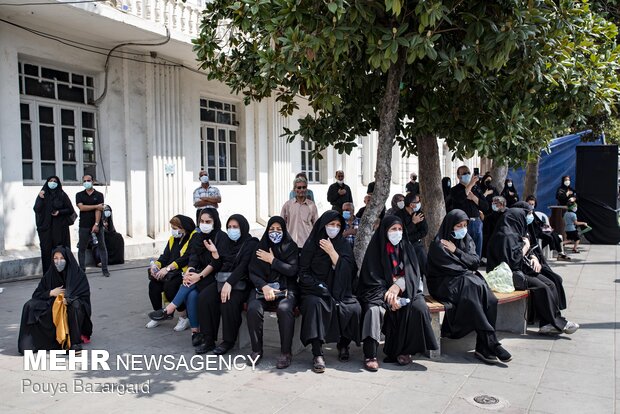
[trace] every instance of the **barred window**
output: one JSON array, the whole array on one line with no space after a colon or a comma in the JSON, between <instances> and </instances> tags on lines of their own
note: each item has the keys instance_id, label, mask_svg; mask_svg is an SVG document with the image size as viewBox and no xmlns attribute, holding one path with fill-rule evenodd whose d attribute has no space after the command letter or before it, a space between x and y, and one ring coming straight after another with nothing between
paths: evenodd
<instances>
[{"instance_id":1,"label":"barred window","mask_svg":"<svg viewBox=\"0 0 620 414\"><path fill-rule=\"evenodd\" d=\"M315 148L315 143L309 141L301 140L301 171L305 173L308 179L308 183L320 183L320 170L319 159L313 157L312 155Z\"/></svg>"},{"instance_id":2,"label":"barred window","mask_svg":"<svg viewBox=\"0 0 620 414\"><path fill-rule=\"evenodd\" d=\"M201 156L202 168L208 172L211 181L219 183L238 183L238 127L239 123L237 119L236 105L216 100L203 98L200 102L201 132Z\"/></svg>"}]
</instances>

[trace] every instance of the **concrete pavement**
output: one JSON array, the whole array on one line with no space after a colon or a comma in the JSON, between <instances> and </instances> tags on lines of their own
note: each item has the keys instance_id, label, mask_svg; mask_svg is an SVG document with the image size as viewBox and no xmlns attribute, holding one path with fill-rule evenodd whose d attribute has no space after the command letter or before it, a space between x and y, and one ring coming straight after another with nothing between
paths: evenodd
<instances>
[{"instance_id":1,"label":"concrete pavement","mask_svg":"<svg viewBox=\"0 0 620 414\"><path fill-rule=\"evenodd\" d=\"M352 360L346 363L337 362L335 346L326 349L327 371L319 376L310 370L311 355L308 349L294 357L293 364L288 370L275 370L278 338L274 319L266 317L266 335L274 335L265 349L266 355L256 369L209 371L132 371L123 369L72 371L25 371L23 359L16 350L21 308L38 283L34 280L0 284L0 394L0 413L13 413L87 411L93 413L124 413L137 409L150 413L188 412L227 413L310 413L321 409L343 413L417 412L422 413L486 413L493 411L508 413L620 413L620 370L617 326L620 315L620 277L618 269L619 246L585 246L572 263L551 261L554 269L563 276L568 300L567 318L582 324L578 333L553 338L538 336L533 325L524 336L499 333L500 341L513 354L514 360L503 366L486 366L473 357L474 335L457 341L442 339L442 358L432 361L418 354L409 367L383 363L379 372L371 373L362 370L362 350L352 346ZM85 349L108 350L112 361L118 355L183 355L189 360L193 355L189 331L179 333L172 331L176 318L154 329L144 329L150 307L143 261L111 268L111 278L103 278L98 269L89 274L95 331L91 342ZM72 392L75 379L80 384L149 384L149 393L132 394ZM68 384L67 393L46 388L44 384ZM487 395L478 401L497 402L489 405L478 404L473 398ZM242 349L232 354L246 355L250 349Z\"/></svg>"}]
</instances>

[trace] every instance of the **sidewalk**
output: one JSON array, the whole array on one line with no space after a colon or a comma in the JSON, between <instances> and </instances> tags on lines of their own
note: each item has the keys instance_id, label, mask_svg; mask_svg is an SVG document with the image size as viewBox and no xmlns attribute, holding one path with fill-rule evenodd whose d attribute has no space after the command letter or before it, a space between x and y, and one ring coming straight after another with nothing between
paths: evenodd
<instances>
[{"instance_id":1,"label":"sidewalk","mask_svg":"<svg viewBox=\"0 0 620 414\"><path fill-rule=\"evenodd\" d=\"M503 345L513 354L514 360L504 366L486 366L475 359L472 352L475 339L472 335L459 341L442 340L442 358L433 361L418 355L408 368L384 363L378 373L363 371L361 349L352 346L351 362L337 362L335 346L326 348L327 371L320 375L310 371L311 355L308 349L294 357L293 364L287 371L274 369L279 348L265 347L265 357L253 372L250 368L240 371L130 371L114 368L110 371L23 371L23 359L16 350L21 308L39 282L33 280L0 284L4 290L0 295L0 413L65 413L71 410L93 413L124 413L134 410L151 413L189 412L218 413L313 413L320 409L342 413L487 413L491 411L506 413L620 413L620 369L616 329L620 314L620 276L618 268L619 246L585 246L573 262L552 262L552 266L563 278L568 301L565 317L582 325L578 333L552 338L538 336L533 325L526 336L498 333ZM144 267L131 269L129 264L120 268L111 267L111 278L103 278L98 268L89 273L93 311L94 334L92 342L84 348L110 351L111 360L122 354L183 355L189 360L193 354L189 331L177 333L172 330L177 318L154 329L144 329L150 307ZM33 392L31 387L22 392L24 379L34 383L72 383L76 378L88 383L143 383L150 379L150 393L119 395L115 393L95 394L67 392L54 395ZM482 409L472 398L483 395L493 397L499 401ZM266 315L266 335L277 332L274 321ZM238 354L247 355L251 350L242 349Z\"/></svg>"}]
</instances>

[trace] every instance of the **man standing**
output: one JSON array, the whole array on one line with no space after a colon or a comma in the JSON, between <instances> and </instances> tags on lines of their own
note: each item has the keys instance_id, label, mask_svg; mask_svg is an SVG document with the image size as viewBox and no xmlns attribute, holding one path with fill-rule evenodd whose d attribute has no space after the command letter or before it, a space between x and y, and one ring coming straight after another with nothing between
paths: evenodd
<instances>
[{"instance_id":1,"label":"man standing","mask_svg":"<svg viewBox=\"0 0 620 414\"><path fill-rule=\"evenodd\" d=\"M354 206L352 202L347 202L342 205L342 214L345 221L345 229L343 235L347 241L351 244L351 248L354 246L355 238L359 227L359 223L360 219L355 216Z\"/></svg>"},{"instance_id":2,"label":"man standing","mask_svg":"<svg viewBox=\"0 0 620 414\"><path fill-rule=\"evenodd\" d=\"M303 177L297 177L294 182L294 187L296 194L295 199L288 200L283 206L280 214L286 222L288 231L292 238L301 250L310 233L314 224L318 219L318 211L314 202L306 198L307 182Z\"/></svg>"},{"instance_id":3,"label":"man standing","mask_svg":"<svg viewBox=\"0 0 620 414\"><path fill-rule=\"evenodd\" d=\"M194 207L197 207L196 218L196 224L200 223L200 213L203 208L213 208L217 209L221 200L221 195L219 189L216 187L210 186L209 181L209 177L207 171L201 170L199 174L199 179L201 183L201 186L194 190L193 195Z\"/></svg>"},{"instance_id":4,"label":"man standing","mask_svg":"<svg viewBox=\"0 0 620 414\"><path fill-rule=\"evenodd\" d=\"M457 169L457 176L459 183L453 187L450 192L453 208L462 210L469 216L468 233L472 238L475 244L477 256L481 257L483 244L483 227L480 212L484 213L488 212L489 207L487 202L481 191L477 185L479 178L476 174L473 178L468 166L462 166Z\"/></svg>"},{"instance_id":5,"label":"man standing","mask_svg":"<svg viewBox=\"0 0 620 414\"><path fill-rule=\"evenodd\" d=\"M352 198L351 191L350 187L344 183L344 171L338 170L335 175L336 181L328 188L327 199L332 205L332 209L337 211L341 213L343 204L347 202L352 202Z\"/></svg>"},{"instance_id":6,"label":"man standing","mask_svg":"<svg viewBox=\"0 0 620 414\"><path fill-rule=\"evenodd\" d=\"M420 194L420 191L419 184L417 181L417 176L415 173L411 173L410 177L410 181L406 185L406 193L419 194Z\"/></svg>"},{"instance_id":7,"label":"man standing","mask_svg":"<svg viewBox=\"0 0 620 414\"><path fill-rule=\"evenodd\" d=\"M400 218L402 222L410 242L414 248L418 261L421 272L424 276L426 273L427 255L423 243L423 238L427 236L428 232L428 225L425 219L424 214L421 208L420 195L409 192L404 201L405 205L403 209L397 211L395 215Z\"/></svg>"},{"instance_id":8,"label":"man standing","mask_svg":"<svg viewBox=\"0 0 620 414\"><path fill-rule=\"evenodd\" d=\"M100 227L102 212L104 209L104 195L93 188L93 177L87 174L83 176L83 186L86 190L76 193L76 202L77 206L80 211L78 258L80 268L85 271L85 253L91 238L94 245L96 244L99 252L102 268L103 276L107 277L111 276L108 270L108 255L105 240L104 231Z\"/></svg>"}]
</instances>

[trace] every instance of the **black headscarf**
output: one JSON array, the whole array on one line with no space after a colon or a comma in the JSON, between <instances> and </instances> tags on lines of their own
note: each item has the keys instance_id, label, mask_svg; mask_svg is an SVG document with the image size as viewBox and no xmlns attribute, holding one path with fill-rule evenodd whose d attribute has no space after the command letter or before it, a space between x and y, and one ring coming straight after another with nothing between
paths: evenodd
<instances>
[{"instance_id":1,"label":"black headscarf","mask_svg":"<svg viewBox=\"0 0 620 414\"><path fill-rule=\"evenodd\" d=\"M448 197L450 195L451 187L452 189L451 183L451 179L448 177L443 177L442 180L442 188L444 199Z\"/></svg>"},{"instance_id":2,"label":"black headscarf","mask_svg":"<svg viewBox=\"0 0 620 414\"><path fill-rule=\"evenodd\" d=\"M279 216L274 216L269 219L264 233L256 248L267 252L271 249L275 258L287 264L295 263L296 266L299 253L298 247L288 232L285 220ZM287 287L286 282L286 277L273 269L270 264L261 260L254 253L249 265L249 272L269 282L274 281L279 281L280 285L283 289ZM281 240L278 244L273 243L269 237L269 229L275 222L281 226L283 235Z\"/></svg>"},{"instance_id":3,"label":"black headscarf","mask_svg":"<svg viewBox=\"0 0 620 414\"><path fill-rule=\"evenodd\" d=\"M192 233L196 228L196 226L192 218L180 214L173 217L176 218L181 222L181 227L186 231L178 245L183 246L190 237ZM111 215L110 219L113 217Z\"/></svg>"},{"instance_id":4,"label":"black headscarf","mask_svg":"<svg viewBox=\"0 0 620 414\"><path fill-rule=\"evenodd\" d=\"M221 221L218 210L214 208L208 208L210 207L202 209L200 216L204 214L208 214L214 221L213 226L213 230L208 234L202 233L202 240L210 240L214 241L222 232L222 226Z\"/></svg>"},{"instance_id":5,"label":"black headscarf","mask_svg":"<svg viewBox=\"0 0 620 414\"><path fill-rule=\"evenodd\" d=\"M387 235L390 228L396 224L404 225L397 216L389 215L382 220L380 225L373 235L364 256L358 288L358 298L363 302L377 306L383 306L385 292L393 285L392 267L386 247L390 242ZM404 266L404 273L406 288L401 296L413 299L417 293L419 280L419 267L416 254L406 236L406 231L403 227L403 238L397 246Z\"/></svg>"},{"instance_id":6,"label":"black headscarf","mask_svg":"<svg viewBox=\"0 0 620 414\"><path fill-rule=\"evenodd\" d=\"M40 231L44 231L50 229L53 217L52 214L54 211L58 211L72 207L71 203L63 189L59 177L55 176L51 176L47 178L45 183L41 189L45 193L44 198L40 201L43 203L44 207L42 211L36 212L36 206L35 209L35 215L37 230ZM49 188L48 184L52 178L57 179L58 187L53 190ZM73 213L70 211L69 215Z\"/></svg>"},{"instance_id":7,"label":"black headscarf","mask_svg":"<svg viewBox=\"0 0 620 414\"><path fill-rule=\"evenodd\" d=\"M112 208L108 205L107 204L104 206L104 210L102 214L102 220L108 224L106 230L109 232L116 232L113 221L113 213ZM110 217L105 217L105 211L110 211Z\"/></svg>"},{"instance_id":8,"label":"black headscarf","mask_svg":"<svg viewBox=\"0 0 620 414\"><path fill-rule=\"evenodd\" d=\"M508 209L500 219L489 242L489 246L487 256L487 268L493 269L502 262L506 262L513 271L521 270L523 255L523 237L527 237L526 210L517 207Z\"/></svg>"},{"instance_id":9,"label":"black headscarf","mask_svg":"<svg viewBox=\"0 0 620 414\"><path fill-rule=\"evenodd\" d=\"M351 271L355 274L355 264L350 243L342 236L345 226L345 221L341 214L334 210L327 210L315 223L311 232L303 247L300 258L300 283L302 290L315 287L313 285L326 282L332 296L337 300L341 300L346 296L352 295L352 281L347 274L341 274ZM319 246L320 240L328 238L325 227L328 223L337 219L341 224L340 230L336 237L330 240L340 258L336 270L332 269L331 257ZM339 277L334 277L337 272ZM340 272L338 266L342 268ZM347 264L346 268L342 265Z\"/></svg>"},{"instance_id":10,"label":"black headscarf","mask_svg":"<svg viewBox=\"0 0 620 414\"><path fill-rule=\"evenodd\" d=\"M239 224L240 236L239 240L233 241L227 235L225 247L220 250L223 257L222 271L230 271L234 273L229 277L228 282L234 285L238 281L242 279L246 279L248 275L248 269L251 258L255 255L258 238L252 237L249 231L250 227L248 221L243 215L237 214L233 214L228 219L226 223L226 229L231 220L235 220Z\"/></svg>"},{"instance_id":11,"label":"black headscarf","mask_svg":"<svg viewBox=\"0 0 620 414\"><path fill-rule=\"evenodd\" d=\"M507 206L511 208L515 201L519 199L518 191L517 190L512 179L507 178L504 183L504 187L501 193L501 194L507 201ZM508 187L508 183L512 183L512 187ZM515 193L513 194L515 195L510 196L509 192Z\"/></svg>"},{"instance_id":12,"label":"black headscarf","mask_svg":"<svg viewBox=\"0 0 620 414\"><path fill-rule=\"evenodd\" d=\"M494 189L493 185L492 184L492 178L491 174L487 172L482 178L481 181L481 187L485 189ZM488 186L486 183L487 179L488 179L491 178L491 182Z\"/></svg>"},{"instance_id":13,"label":"black headscarf","mask_svg":"<svg viewBox=\"0 0 620 414\"><path fill-rule=\"evenodd\" d=\"M228 225L231 220L235 220L239 225L241 236L236 242L228 238L228 243L227 254L234 256L238 254L242 247L245 241L249 240L252 237L249 232L249 224L247 220L243 215L237 214L232 214L228 219L226 223L226 228L228 228Z\"/></svg>"},{"instance_id":14,"label":"black headscarf","mask_svg":"<svg viewBox=\"0 0 620 414\"><path fill-rule=\"evenodd\" d=\"M454 226L463 221L469 221L468 215L462 210L456 209L449 212L444 218L437 234L429 247L428 260L427 266L429 279L433 278L454 277L460 276L473 269L464 262L456 253L452 253L443 247L441 240L451 241L460 251L470 254L475 254L475 245L473 240L468 233L463 239L458 239L454 238Z\"/></svg>"}]
</instances>

